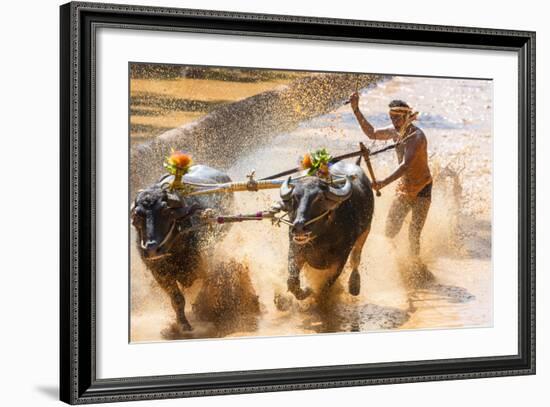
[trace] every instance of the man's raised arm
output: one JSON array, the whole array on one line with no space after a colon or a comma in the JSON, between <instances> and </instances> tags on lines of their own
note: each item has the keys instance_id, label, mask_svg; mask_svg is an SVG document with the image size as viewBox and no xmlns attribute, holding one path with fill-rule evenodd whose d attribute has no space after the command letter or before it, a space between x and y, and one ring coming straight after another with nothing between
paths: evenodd
<instances>
[{"instance_id":1,"label":"man's raised arm","mask_svg":"<svg viewBox=\"0 0 550 407\"><path fill-rule=\"evenodd\" d=\"M394 139L398 135L393 127L389 127L380 129L376 129L368 122L359 109L359 96L357 92L356 92L351 95L350 100L351 107L363 132L366 134L369 139L380 140L387 140Z\"/></svg>"}]
</instances>

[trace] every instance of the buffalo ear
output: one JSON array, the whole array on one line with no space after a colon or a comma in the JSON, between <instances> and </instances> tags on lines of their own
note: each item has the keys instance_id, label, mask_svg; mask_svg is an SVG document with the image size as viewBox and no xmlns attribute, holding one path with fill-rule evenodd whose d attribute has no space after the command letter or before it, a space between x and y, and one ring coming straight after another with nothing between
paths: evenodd
<instances>
[{"instance_id":1,"label":"buffalo ear","mask_svg":"<svg viewBox=\"0 0 550 407\"><path fill-rule=\"evenodd\" d=\"M182 200L180 196L176 193L172 192L168 192L166 195L166 201L168 205L168 207L181 207L182 205Z\"/></svg>"},{"instance_id":2,"label":"buffalo ear","mask_svg":"<svg viewBox=\"0 0 550 407\"><path fill-rule=\"evenodd\" d=\"M194 204L190 206L184 205L182 205L173 211L174 217L178 219L187 217L192 215L196 212L201 210L201 208L198 204Z\"/></svg>"},{"instance_id":3,"label":"buffalo ear","mask_svg":"<svg viewBox=\"0 0 550 407\"><path fill-rule=\"evenodd\" d=\"M139 189L136 193L136 195L133 201L132 202L130 209L131 212L133 212L137 204L138 200L140 196L144 191L143 189Z\"/></svg>"}]
</instances>

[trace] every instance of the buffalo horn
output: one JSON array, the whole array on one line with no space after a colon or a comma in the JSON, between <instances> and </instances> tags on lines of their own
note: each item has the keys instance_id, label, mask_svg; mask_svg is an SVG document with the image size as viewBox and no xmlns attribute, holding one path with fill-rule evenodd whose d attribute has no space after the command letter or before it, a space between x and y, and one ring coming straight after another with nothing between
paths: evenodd
<instances>
[{"instance_id":1,"label":"buffalo horn","mask_svg":"<svg viewBox=\"0 0 550 407\"><path fill-rule=\"evenodd\" d=\"M340 188L336 188L329 185L329 190L327 194L327 197L332 200L337 202L341 202L347 200L351 196L352 192L352 183L350 177L346 175L346 180L345 185Z\"/></svg>"},{"instance_id":2,"label":"buffalo horn","mask_svg":"<svg viewBox=\"0 0 550 407\"><path fill-rule=\"evenodd\" d=\"M290 184L291 177L288 178L288 179L284 181L284 182L280 188L280 196L283 201L288 200L290 199L292 192L294 188L294 185Z\"/></svg>"}]
</instances>

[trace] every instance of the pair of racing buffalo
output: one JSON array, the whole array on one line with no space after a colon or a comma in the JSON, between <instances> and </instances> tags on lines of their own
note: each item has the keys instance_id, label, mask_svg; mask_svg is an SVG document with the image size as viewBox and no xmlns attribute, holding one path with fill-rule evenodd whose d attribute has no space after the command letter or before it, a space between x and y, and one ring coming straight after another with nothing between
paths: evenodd
<instances>
[{"instance_id":1,"label":"pair of racing buffalo","mask_svg":"<svg viewBox=\"0 0 550 407\"><path fill-rule=\"evenodd\" d=\"M352 270L348 283L350 295L358 295L360 291L360 275L358 270L362 249L370 229L374 207L374 198L370 182L361 168L357 165L340 161L329 168L333 176L346 178L342 186L337 186L315 176L309 176L287 181L281 186L279 208L288 213L289 219L288 290L300 301L311 295L311 289L300 285L300 272L306 264L316 269L330 270L329 277L319 295L323 295L338 278L349 258ZM220 194L183 196L166 188L174 177L166 174L156 183L137 193L131 212L132 223L137 232L137 247L145 264L164 291L169 295L181 330L192 330L185 314L185 299L182 288L189 287L206 269L208 252L230 227L213 228L196 228L197 217L193 215L205 209L211 208L222 213L230 210L233 202L233 194ZM232 182L227 175L215 169L202 165L193 165L183 177L184 182L206 184Z\"/></svg>"}]
</instances>

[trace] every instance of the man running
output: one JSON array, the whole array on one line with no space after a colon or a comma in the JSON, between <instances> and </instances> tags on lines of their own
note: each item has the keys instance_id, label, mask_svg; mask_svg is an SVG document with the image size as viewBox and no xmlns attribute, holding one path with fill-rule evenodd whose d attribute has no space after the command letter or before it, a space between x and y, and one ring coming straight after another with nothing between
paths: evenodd
<instances>
[{"instance_id":1,"label":"man running","mask_svg":"<svg viewBox=\"0 0 550 407\"><path fill-rule=\"evenodd\" d=\"M401 143L396 148L397 157L399 165L393 173L383 180L373 183L373 189L378 190L397 180L396 195L391 205L386 225L386 236L393 239L400 230L404 220L409 211L413 211L409 231L410 252L417 260L420 252L420 238L431 203L432 178L428 164L427 147L427 139L423 132L412 123L416 118L418 113L413 111L408 104L400 100L393 100L389 105L389 114L393 125L385 128L376 129L368 122L359 109L359 96L356 91L350 98L350 104L362 130L372 140L392 140L396 143Z\"/></svg>"}]
</instances>

